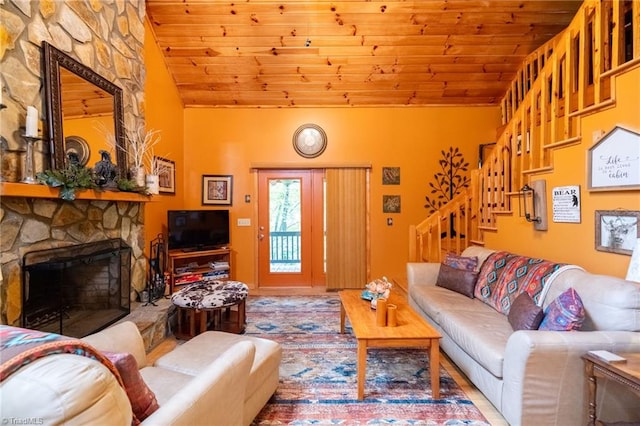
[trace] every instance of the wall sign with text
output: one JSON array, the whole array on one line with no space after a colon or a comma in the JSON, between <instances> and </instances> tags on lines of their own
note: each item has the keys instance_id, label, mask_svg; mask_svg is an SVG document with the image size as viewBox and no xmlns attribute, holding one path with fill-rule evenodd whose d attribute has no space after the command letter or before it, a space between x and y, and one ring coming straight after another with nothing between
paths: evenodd
<instances>
[{"instance_id":1,"label":"wall sign with text","mask_svg":"<svg viewBox=\"0 0 640 426\"><path fill-rule=\"evenodd\" d=\"M581 223L581 217L580 194L580 188L578 185L572 186L553 187L552 191L553 209L553 222L570 223Z\"/></svg>"},{"instance_id":2,"label":"wall sign with text","mask_svg":"<svg viewBox=\"0 0 640 426\"><path fill-rule=\"evenodd\" d=\"M588 168L588 189L592 191L601 190L633 190L640 189L640 134L634 132L621 127L617 126L589 149Z\"/></svg>"}]
</instances>

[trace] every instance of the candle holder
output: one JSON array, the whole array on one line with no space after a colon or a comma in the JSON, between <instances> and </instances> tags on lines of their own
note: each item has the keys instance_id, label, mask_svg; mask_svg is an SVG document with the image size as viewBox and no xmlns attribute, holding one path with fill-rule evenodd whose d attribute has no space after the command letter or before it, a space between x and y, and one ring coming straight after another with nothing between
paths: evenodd
<instances>
[{"instance_id":1,"label":"candle holder","mask_svg":"<svg viewBox=\"0 0 640 426\"><path fill-rule=\"evenodd\" d=\"M25 169L24 176L21 182L28 184L36 184L37 182L35 175L34 147L35 143L43 138L31 136L23 135L22 136L26 143L26 148Z\"/></svg>"}]
</instances>

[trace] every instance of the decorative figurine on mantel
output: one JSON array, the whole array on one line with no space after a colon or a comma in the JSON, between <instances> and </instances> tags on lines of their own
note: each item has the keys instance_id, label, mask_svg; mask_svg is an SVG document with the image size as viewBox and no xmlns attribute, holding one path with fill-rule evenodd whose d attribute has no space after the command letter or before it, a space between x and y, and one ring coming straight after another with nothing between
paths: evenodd
<instances>
[{"instance_id":1,"label":"decorative figurine on mantel","mask_svg":"<svg viewBox=\"0 0 640 426\"><path fill-rule=\"evenodd\" d=\"M110 188L113 187L117 187L115 180L117 174L115 165L111 161L111 157L110 153L104 150L100 150L101 157L100 161L96 162L94 169L96 177L96 184L101 187L106 187Z\"/></svg>"},{"instance_id":2,"label":"decorative figurine on mantel","mask_svg":"<svg viewBox=\"0 0 640 426\"><path fill-rule=\"evenodd\" d=\"M371 300L371 309L376 309L378 299L388 299L390 294L390 290L392 285L384 275L381 279L376 279L366 284L365 289L362 293L361 297L366 300Z\"/></svg>"}]
</instances>

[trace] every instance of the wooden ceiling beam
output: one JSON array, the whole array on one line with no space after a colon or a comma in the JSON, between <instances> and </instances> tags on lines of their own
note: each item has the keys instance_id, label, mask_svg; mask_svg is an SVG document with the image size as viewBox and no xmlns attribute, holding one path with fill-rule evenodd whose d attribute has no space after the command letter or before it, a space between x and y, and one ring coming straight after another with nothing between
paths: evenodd
<instances>
[{"instance_id":1,"label":"wooden ceiling beam","mask_svg":"<svg viewBox=\"0 0 640 426\"><path fill-rule=\"evenodd\" d=\"M388 91L360 91L338 92L324 92L320 94L316 92L289 91L281 92L248 92L234 93L231 97L227 95L209 91L201 92L183 92L183 100L188 104L198 105L196 100L204 101L201 105L255 105L254 100L259 97L262 105L288 105L292 106L313 105L327 105L327 97L332 105L342 106L373 105L391 104L396 105L418 105L426 103L448 103L459 102L465 99L469 102L468 97L472 97L475 103L482 104L489 104L495 102L495 97L484 94L473 95L472 91L457 91L436 90L423 92L409 91L394 92L392 96Z\"/></svg>"}]
</instances>

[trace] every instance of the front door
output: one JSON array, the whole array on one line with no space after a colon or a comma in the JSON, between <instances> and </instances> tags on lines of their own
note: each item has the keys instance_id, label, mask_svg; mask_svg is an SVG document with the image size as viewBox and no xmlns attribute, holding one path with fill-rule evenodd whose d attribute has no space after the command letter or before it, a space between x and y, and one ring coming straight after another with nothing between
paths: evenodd
<instances>
[{"instance_id":1,"label":"front door","mask_svg":"<svg viewBox=\"0 0 640 426\"><path fill-rule=\"evenodd\" d=\"M324 265L324 171L316 169L308 170L262 170L258 172L258 286L263 287L303 287L320 286L325 284Z\"/></svg>"}]
</instances>

